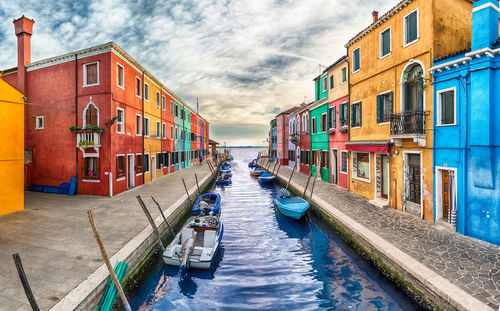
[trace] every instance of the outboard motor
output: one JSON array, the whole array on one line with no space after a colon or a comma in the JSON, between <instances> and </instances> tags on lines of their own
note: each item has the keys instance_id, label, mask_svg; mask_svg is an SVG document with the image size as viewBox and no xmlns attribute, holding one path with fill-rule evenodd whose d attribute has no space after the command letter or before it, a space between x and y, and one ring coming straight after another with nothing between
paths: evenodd
<instances>
[{"instance_id":1,"label":"outboard motor","mask_svg":"<svg viewBox=\"0 0 500 311\"><path fill-rule=\"evenodd\" d=\"M194 242L193 238L190 238L186 240L182 246L181 251L181 269L184 269L189 267L189 258L193 250L194 246Z\"/></svg>"},{"instance_id":2,"label":"outboard motor","mask_svg":"<svg viewBox=\"0 0 500 311\"><path fill-rule=\"evenodd\" d=\"M289 191L285 188L281 188L279 192L279 197L282 198L290 198L292 195L290 191Z\"/></svg>"}]
</instances>

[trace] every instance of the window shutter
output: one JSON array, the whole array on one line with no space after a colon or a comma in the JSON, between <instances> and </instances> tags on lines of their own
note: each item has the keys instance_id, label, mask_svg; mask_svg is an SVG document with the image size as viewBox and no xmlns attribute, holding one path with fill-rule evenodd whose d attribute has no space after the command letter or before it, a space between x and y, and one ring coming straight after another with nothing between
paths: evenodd
<instances>
[{"instance_id":1,"label":"window shutter","mask_svg":"<svg viewBox=\"0 0 500 311\"><path fill-rule=\"evenodd\" d=\"M339 120L340 126L343 126L345 122L344 121L344 105L346 104L341 104L339 107Z\"/></svg>"},{"instance_id":2,"label":"window shutter","mask_svg":"<svg viewBox=\"0 0 500 311\"><path fill-rule=\"evenodd\" d=\"M377 98L377 123L379 123L383 122L384 118L383 115L384 117L384 95L378 95Z\"/></svg>"},{"instance_id":3,"label":"window shutter","mask_svg":"<svg viewBox=\"0 0 500 311\"><path fill-rule=\"evenodd\" d=\"M386 113L387 118L387 120L389 116L393 114L393 92L391 91L388 96L389 98L389 100L388 111L384 111L385 115Z\"/></svg>"},{"instance_id":4,"label":"window shutter","mask_svg":"<svg viewBox=\"0 0 500 311\"><path fill-rule=\"evenodd\" d=\"M332 128L336 128L336 107L335 105L332 109L332 116L331 114L332 122L331 120L332 124Z\"/></svg>"},{"instance_id":5,"label":"window shutter","mask_svg":"<svg viewBox=\"0 0 500 311\"><path fill-rule=\"evenodd\" d=\"M425 91L424 93L423 83L423 79L418 79L417 95L418 101L418 111L423 111L423 98Z\"/></svg>"},{"instance_id":6,"label":"window shutter","mask_svg":"<svg viewBox=\"0 0 500 311\"><path fill-rule=\"evenodd\" d=\"M355 127L356 119L356 106L358 105L354 104L353 103L351 110L351 127Z\"/></svg>"},{"instance_id":7,"label":"window shutter","mask_svg":"<svg viewBox=\"0 0 500 311\"><path fill-rule=\"evenodd\" d=\"M119 163L119 158L117 155L116 160L116 177L118 178Z\"/></svg>"},{"instance_id":8,"label":"window shutter","mask_svg":"<svg viewBox=\"0 0 500 311\"><path fill-rule=\"evenodd\" d=\"M332 112L333 108L329 108L328 110L327 119L327 127L328 129L332 128Z\"/></svg>"},{"instance_id":9,"label":"window shutter","mask_svg":"<svg viewBox=\"0 0 500 311\"><path fill-rule=\"evenodd\" d=\"M359 126L363 125L362 124L362 104L360 101L359 106L359 121L358 119L359 123Z\"/></svg>"},{"instance_id":10,"label":"window shutter","mask_svg":"<svg viewBox=\"0 0 500 311\"><path fill-rule=\"evenodd\" d=\"M408 16L409 22L409 38L408 43L417 39L417 13L415 12Z\"/></svg>"},{"instance_id":11,"label":"window shutter","mask_svg":"<svg viewBox=\"0 0 500 311\"><path fill-rule=\"evenodd\" d=\"M411 110L410 105L410 93L408 90L409 84L405 82L403 85L402 92L403 92L402 97L404 101L404 106L403 104L404 110L404 111L408 111Z\"/></svg>"}]
</instances>

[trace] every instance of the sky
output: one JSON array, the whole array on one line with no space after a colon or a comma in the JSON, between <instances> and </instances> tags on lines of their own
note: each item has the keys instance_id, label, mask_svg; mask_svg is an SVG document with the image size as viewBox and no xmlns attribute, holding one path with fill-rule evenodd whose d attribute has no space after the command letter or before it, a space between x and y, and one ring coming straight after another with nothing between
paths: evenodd
<instances>
[{"instance_id":1,"label":"sky","mask_svg":"<svg viewBox=\"0 0 500 311\"><path fill-rule=\"evenodd\" d=\"M24 15L35 20L30 57L34 61L113 41L117 44L184 101L194 108L198 97L201 115L210 122L210 137L222 144L233 145L265 145L270 121L278 112L314 99L314 78L319 72L345 54L347 41L372 22L372 10L378 10L380 16L397 4L398 0L303 0L299 1L281 0L196 0L192 1L170 0L82 0L35 1L0 0L0 70L17 66L16 41L12 20Z\"/></svg>"}]
</instances>

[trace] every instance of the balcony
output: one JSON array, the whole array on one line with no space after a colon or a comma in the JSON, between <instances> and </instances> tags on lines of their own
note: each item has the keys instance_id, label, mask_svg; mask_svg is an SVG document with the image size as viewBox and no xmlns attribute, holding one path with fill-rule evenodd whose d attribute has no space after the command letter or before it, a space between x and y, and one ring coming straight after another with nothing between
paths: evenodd
<instances>
[{"instance_id":1,"label":"balcony","mask_svg":"<svg viewBox=\"0 0 500 311\"><path fill-rule=\"evenodd\" d=\"M425 118L428 112L424 111L409 111L396 114L389 115L390 127L390 135L391 141L395 143L396 146L402 146L402 139L413 139L414 142L418 143L419 146L423 147L426 145L425 130Z\"/></svg>"},{"instance_id":2,"label":"balcony","mask_svg":"<svg viewBox=\"0 0 500 311\"><path fill-rule=\"evenodd\" d=\"M298 134L290 134L290 142L296 145L299 145L300 143L300 135Z\"/></svg>"},{"instance_id":3,"label":"balcony","mask_svg":"<svg viewBox=\"0 0 500 311\"><path fill-rule=\"evenodd\" d=\"M88 148L93 148L97 151L97 155L99 153L99 149L101 146L100 138L102 131L88 130L78 130L80 131L76 131L76 147L80 149L84 154L84 158L85 156L85 150Z\"/></svg>"}]
</instances>

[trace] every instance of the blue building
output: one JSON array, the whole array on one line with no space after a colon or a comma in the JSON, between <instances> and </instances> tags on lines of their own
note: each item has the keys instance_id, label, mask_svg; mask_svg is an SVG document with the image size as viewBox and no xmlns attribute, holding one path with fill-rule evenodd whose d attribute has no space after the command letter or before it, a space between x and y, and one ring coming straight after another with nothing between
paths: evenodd
<instances>
[{"instance_id":1,"label":"blue building","mask_svg":"<svg viewBox=\"0 0 500 311\"><path fill-rule=\"evenodd\" d=\"M444 221L456 226L457 232L500 245L500 121L500 72L499 5L497 0L481 0L473 3L472 34L471 48L466 51L458 51L445 58L435 59L431 69L434 79L434 217L436 222Z\"/></svg>"},{"instance_id":2,"label":"blue building","mask_svg":"<svg viewBox=\"0 0 500 311\"><path fill-rule=\"evenodd\" d=\"M271 161L274 162L277 158L277 122L276 118L272 120L271 119L270 125L271 129L270 132L271 139L270 144L269 156Z\"/></svg>"}]
</instances>

